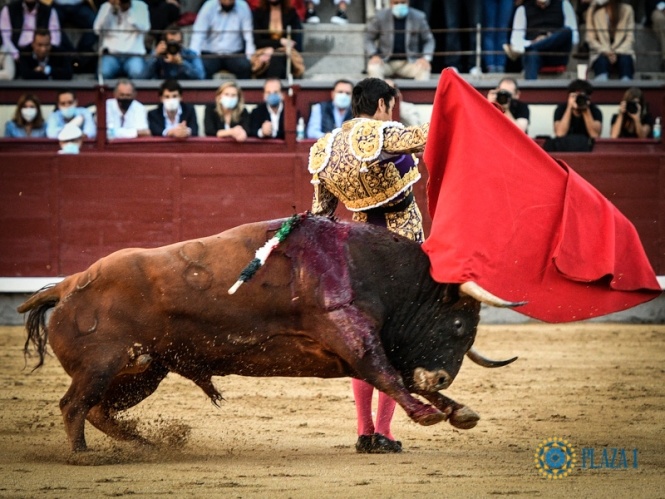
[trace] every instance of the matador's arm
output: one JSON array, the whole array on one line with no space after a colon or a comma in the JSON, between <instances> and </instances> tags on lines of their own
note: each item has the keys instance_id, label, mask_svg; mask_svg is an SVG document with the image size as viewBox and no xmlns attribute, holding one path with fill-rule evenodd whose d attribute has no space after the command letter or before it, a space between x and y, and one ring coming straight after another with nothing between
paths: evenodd
<instances>
[{"instance_id":1,"label":"matador's arm","mask_svg":"<svg viewBox=\"0 0 665 499\"><path fill-rule=\"evenodd\" d=\"M401 127L393 126L385 127L383 131L383 150L390 153L413 153L420 152L424 149L428 134L429 128L429 123L425 123L418 126Z\"/></svg>"}]
</instances>

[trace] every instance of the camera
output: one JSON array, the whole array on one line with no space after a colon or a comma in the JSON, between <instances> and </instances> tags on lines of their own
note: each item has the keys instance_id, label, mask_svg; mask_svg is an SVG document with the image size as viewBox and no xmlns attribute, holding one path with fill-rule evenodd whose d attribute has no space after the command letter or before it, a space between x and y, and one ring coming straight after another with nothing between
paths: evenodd
<instances>
[{"instance_id":1,"label":"camera","mask_svg":"<svg viewBox=\"0 0 665 499\"><path fill-rule=\"evenodd\" d=\"M626 112L630 114L636 114L638 111L638 105L636 102L632 101L628 101L626 104Z\"/></svg>"},{"instance_id":2,"label":"camera","mask_svg":"<svg viewBox=\"0 0 665 499\"><path fill-rule=\"evenodd\" d=\"M503 105L507 104L512 98L512 94L509 92L505 90L499 90L496 95L496 100L498 104Z\"/></svg>"},{"instance_id":3,"label":"camera","mask_svg":"<svg viewBox=\"0 0 665 499\"><path fill-rule=\"evenodd\" d=\"M578 109L582 110L586 109L589 103L589 99L586 95L582 94L578 94L576 97L575 101Z\"/></svg>"},{"instance_id":4,"label":"camera","mask_svg":"<svg viewBox=\"0 0 665 499\"><path fill-rule=\"evenodd\" d=\"M166 50L168 54L173 55L179 54L181 50L181 46L179 42L173 42L169 41L171 42L167 42L167 45Z\"/></svg>"}]
</instances>

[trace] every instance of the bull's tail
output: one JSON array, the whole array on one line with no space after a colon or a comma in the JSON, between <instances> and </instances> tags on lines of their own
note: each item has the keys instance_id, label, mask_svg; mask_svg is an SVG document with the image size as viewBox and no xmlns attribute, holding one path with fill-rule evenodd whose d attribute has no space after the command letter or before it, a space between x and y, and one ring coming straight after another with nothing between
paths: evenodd
<instances>
[{"instance_id":1,"label":"bull's tail","mask_svg":"<svg viewBox=\"0 0 665 499\"><path fill-rule=\"evenodd\" d=\"M44 362L48 340L48 331L46 321L46 315L47 311L55 306L60 300L60 291L56 285L49 285L30 297L27 301L20 305L16 310L20 313L29 313L25 322L27 333L27 338L24 347L24 358L32 357L33 348L39 356L39 363L32 369L34 370L42 366Z\"/></svg>"}]
</instances>

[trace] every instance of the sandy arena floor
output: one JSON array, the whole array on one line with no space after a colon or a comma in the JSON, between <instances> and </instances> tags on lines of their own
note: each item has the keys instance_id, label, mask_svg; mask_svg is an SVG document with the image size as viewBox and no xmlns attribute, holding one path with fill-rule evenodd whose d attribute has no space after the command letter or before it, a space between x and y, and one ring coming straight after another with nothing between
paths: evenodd
<instances>
[{"instance_id":1,"label":"sandy arena floor","mask_svg":"<svg viewBox=\"0 0 665 499\"><path fill-rule=\"evenodd\" d=\"M537 497L665 497L665 325L574 324L563 326L538 325L482 326L475 346L493 359L516 355L521 358L511 366L489 371L467 361L447 394L477 411L482 418L477 428L462 432L445 423L425 428L412 423L398 406L393 431L406 448L400 455L359 455L355 453L355 414L349 380L243 378L234 376L214 379L226 399L219 410L213 407L204 394L189 381L170 374L154 395L126 414L159 445L150 449L114 442L87 424L88 453L70 454L57 404L70 382L54 357L47 358L45 366L31 374L32 359L25 370L22 352L24 333L21 327L0 327L0 497L214 497L237 498L260 497L308 498L319 497L485 497L508 496ZM553 480L545 479L536 466L534 453L548 437L567 440L578 461L568 476ZM547 446L548 457L562 456L554 447Z\"/></svg>"}]
</instances>

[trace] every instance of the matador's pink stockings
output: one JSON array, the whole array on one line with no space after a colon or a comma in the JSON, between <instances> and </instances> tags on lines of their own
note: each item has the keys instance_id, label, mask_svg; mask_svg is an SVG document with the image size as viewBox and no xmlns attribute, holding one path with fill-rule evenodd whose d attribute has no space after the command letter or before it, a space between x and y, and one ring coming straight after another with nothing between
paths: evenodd
<instances>
[{"instance_id":1,"label":"matador's pink stockings","mask_svg":"<svg viewBox=\"0 0 665 499\"><path fill-rule=\"evenodd\" d=\"M372 417L372 398L374 387L366 382L358 379L352 379L352 385L356 407L358 427L358 435L371 435L374 433L379 433L394 441L394 438L391 432L391 423L396 404L394 400L382 392L379 391L376 425L374 423Z\"/></svg>"}]
</instances>

